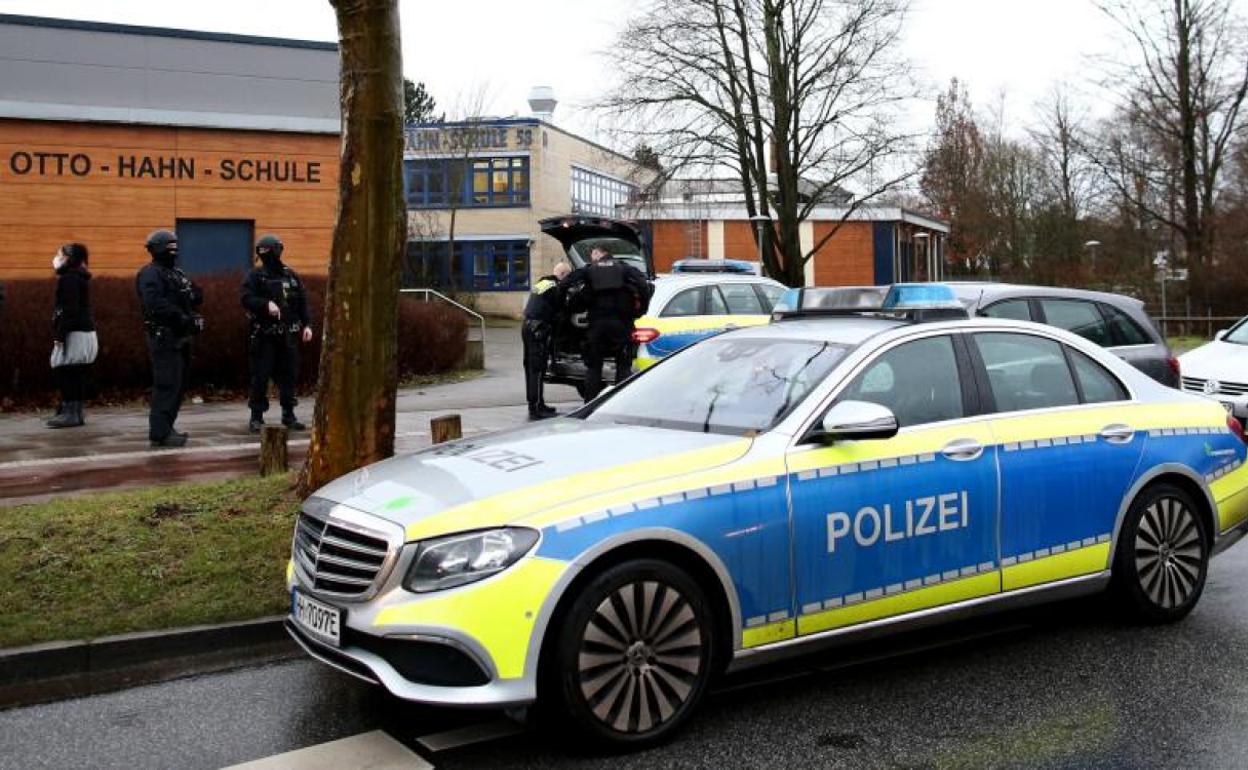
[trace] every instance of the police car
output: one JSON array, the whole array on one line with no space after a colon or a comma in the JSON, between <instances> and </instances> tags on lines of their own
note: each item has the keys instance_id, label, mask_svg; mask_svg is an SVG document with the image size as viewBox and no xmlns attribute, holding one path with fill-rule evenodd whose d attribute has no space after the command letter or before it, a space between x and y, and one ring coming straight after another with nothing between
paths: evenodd
<instances>
[{"instance_id":1,"label":"police car","mask_svg":"<svg viewBox=\"0 0 1248 770\"><path fill-rule=\"evenodd\" d=\"M665 738L688 718L718 674L835 643L948 618L1112 589L1121 606L1146 622L1177 621L1193 609L1202 594L1211 557L1242 536L1248 516L1248 453L1241 427L1217 403L1162 386L1099 347L1063 330L1022 321L944 317L928 293L912 308L901 291L879 312L783 307L776 323L730 331L683 349L567 417L434 447L369 466L333 482L306 501L297 523L287 581L291 594L290 633L312 656L411 701L461 706L518 707L534 703L566 718L582 734L619 745L640 746Z\"/></svg>"},{"instance_id":2,"label":"police car","mask_svg":"<svg viewBox=\"0 0 1248 770\"><path fill-rule=\"evenodd\" d=\"M698 341L730 329L767 323L774 306L786 290L785 286L773 280L735 269L731 263L707 264L701 260L695 266L684 260L673 265L673 274L658 276L648 313L635 321L633 339L637 346L634 366L638 369L646 369L664 357Z\"/></svg>"}]
</instances>

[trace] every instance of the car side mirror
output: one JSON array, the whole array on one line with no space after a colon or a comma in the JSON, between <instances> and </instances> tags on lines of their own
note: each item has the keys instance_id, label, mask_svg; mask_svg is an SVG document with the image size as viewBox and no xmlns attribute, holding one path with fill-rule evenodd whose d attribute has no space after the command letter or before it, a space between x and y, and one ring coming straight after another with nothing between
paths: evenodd
<instances>
[{"instance_id":1,"label":"car side mirror","mask_svg":"<svg viewBox=\"0 0 1248 770\"><path fill-rule=\"evenodd\" d=\"M824 416L819 426L812 434L812 438L825 443L841 440L875 440L892 438L899 432L899 424L894 413L885 406L868 402L848 400L835 404Z\"/></svg>"},{"instance_id":2,"label":"car side mirror","mask_svg":"<svg viewBox=\"0 0 1248 770\"><path fill-rule=\"evenodd\" d=\"M1214 336L1214 341L1220 341L1224 339L1227 335L1229 330L1223 329L1216 332Z\"/></svg>"}]
</instances>

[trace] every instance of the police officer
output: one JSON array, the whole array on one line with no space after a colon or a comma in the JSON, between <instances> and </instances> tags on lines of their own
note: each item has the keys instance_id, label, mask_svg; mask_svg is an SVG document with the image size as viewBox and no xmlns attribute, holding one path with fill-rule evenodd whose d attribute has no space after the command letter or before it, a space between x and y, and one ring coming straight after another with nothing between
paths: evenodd
<instances>
[{"instance_id":1,"label":"police officer","mask_svg":"<svg viewBox=\"0 0 1248 770\"><path fill-rule=\"evenodd\" d=\"M258 432L264 424L264 414L269 408L267 389L270 378L277 384L282 412L282 423L292 430L300 431L306 428L295 416L294 409L297 403L295 389L299 366L298 342L309 343L313 336L304 285L296 273L281 261L284 245L276 235L264 235L257 241L255 250L261 264L251 271L242 285L241 302L251 318L249 346L250 386L249 406L251 411L249 426L251 432Z\"/></svg>"},{"instance_id":2,"label":"police officer","mask_svg":"<svg viewBox=\"0 0 1248 770\"><path fill-rule=\"evenodd\" d=\"M149 416L149 438L153 446L177 447L185 445L188 435L174 430L188 376L191 348L191 338L203 330L203 318L196 312L203 300L203 292L175 265L178 253L178 240L174 232L158 230L149 235L145 245L152 260L138 271L136 278L136 287L142 308L147 345L152 367L153 388Z\"/></svg>"},{"instance_id":3,"label":"police officer","mask_svg":"<svg viewBox=\"0 0 1248 770\"><path fill-rule=\"evenodd\" d=\"M553 274L540 278L533 286L525 308L522 330L523 356L529 417L532 421L554 416L557 410L545 404L543 394L544 376L550 355L554 323L563 303L558 284L572 272L568 264L559 261L554 267Z\"/></svg>"},{"instance_id":4,"label":"police officer","mask_svg":"<svg viewBox=\"0 0 1248 770\"><path fill-rule=\"evenodd\" d=\"M606 358L614 358L616 371L615 383L620 382L631 373L633 350L631 335L634 320L646 312L651 294L649 282L639 270L614 258L609 251L599 246L591 250L589 264L572 272L561 286L565 292L579 290L587 295L584 300L588 307L588 333L585 353L586 377L584 398L587 402L597 396L603 387L602 368Z\"/></svg>"}]
</instances>

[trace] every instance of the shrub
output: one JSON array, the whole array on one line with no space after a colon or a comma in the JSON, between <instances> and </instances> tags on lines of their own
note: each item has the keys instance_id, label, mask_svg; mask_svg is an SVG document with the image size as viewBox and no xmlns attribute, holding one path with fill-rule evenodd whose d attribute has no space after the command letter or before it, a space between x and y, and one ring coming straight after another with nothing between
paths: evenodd
<instances>
[{"instance_id":1,"label":"shrub","mask_svg":"<svg viewBox=\"0 0 1248 770\"><path fill-rule=\"evenodd\" d=\"M4 304L0 311L0 408L7 410L52 404L57 400L49 362L52 340L51 321L55 284L52 278L45 280L4 281ZM145 397L150 387L150 370L139 305L132 277L96 277L91 280L91 297L101 352L91 372L94 397L112 401ZM238 301L242 275L224 274L196 278L206 293L202 309L207 329L194 343L189 394L213 398L238 397L245 392L248 381L247 353L249 322ZM400 300L398 362L400 378L450 371L462 357L466 346L467 323L456 310L405 297ZM307 393L315 383L320 351L320 327L326 282L323 276L305 277L316 335L311 343L301 346L300 388Z\"/></svg>"}]
</instances>

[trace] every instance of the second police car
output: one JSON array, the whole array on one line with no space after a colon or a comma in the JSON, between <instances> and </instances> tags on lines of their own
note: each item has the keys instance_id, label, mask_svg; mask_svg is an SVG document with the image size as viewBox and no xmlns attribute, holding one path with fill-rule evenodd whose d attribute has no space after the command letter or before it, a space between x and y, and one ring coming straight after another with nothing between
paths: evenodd
<instances>
[{"instance_id":1,"label":"second police car","mask_svg":"<svg viewBox=\"0 0 1248 770\"><path fill-rule=\"evenodd\" d=\"M902 296L889 314L844 314L820 319L783 311L778 323L730 331L686 348L566 418L442 445L370 466L331 483L306 501L296 529L287 580L292 597L289 631L311 655L406 699L435 704L504 707L537 703L571 722L583 734L616 744L642 745L664 738L688 718L718 673L860 636L1000 608L1112 589L1121 606L1146 622L1184 618L1201 596L1212 556L1239 538L1248 519L1248 451L1239 425L1217 403L1162 386L1099 347L1062 330L1019 321L968 319L921 322Z\"/></svg>"}]
</instances>

